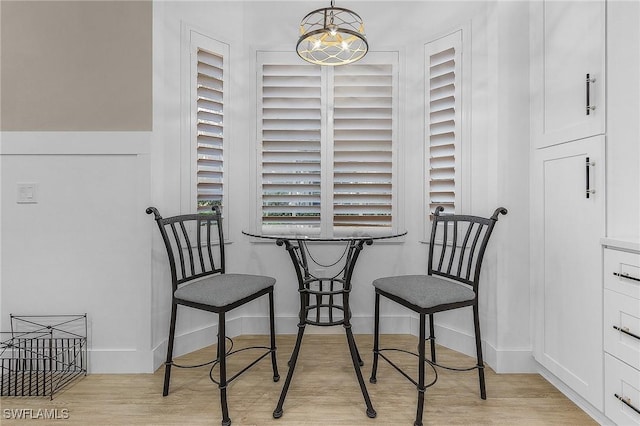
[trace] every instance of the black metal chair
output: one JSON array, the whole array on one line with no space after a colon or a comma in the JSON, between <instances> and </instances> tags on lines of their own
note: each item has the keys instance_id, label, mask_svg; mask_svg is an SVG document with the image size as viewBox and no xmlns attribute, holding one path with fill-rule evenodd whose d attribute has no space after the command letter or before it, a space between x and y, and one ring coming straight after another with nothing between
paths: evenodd
<instances>
[{"instance_id":1,"label":"black metal chair","mask_svg":"<svg viewBox=\"0 0 640 426\"><path fill-rule=\"evenodd\" d=\"M381 278L374 280L375 294L375 308L373 366L370 382L375 384L379 356L386 361L417 387L418 393L417 412L414 426L421 426L424 406L424 395L427 388L435 384L437 377L436 366L458 371L478 369L481 399L486 399L486 394L478 309L478 287L482 263L486 248L499 214L507 214L507 209L499 207L490 218L465 215L442 215L443 207L438 206L434 214L429 246L428 275L410 275ZM477 364L469 368L454 368L437 364L436 359L434 327L434 313L470 306L473 311L477 358ZM379 349L380 295L409 308L420 315L418 353L392 348ZM418 357L418 381L414 380L382 352L395 351L407 353ZM429 315L431 360L425 359L425 315ZM425 385L425 363L429 364L434 373L434 379Z\"/></svg>"},{"instance_id":2,"label":"black metal chair","mask_svg":"<svg viewBox=\"0 0 640 426\"><path fill-rule=\"evenodd\" d=\"M274 383L279 380L276 357L273 291L275 279L270 277L254 275L225 273L225 254L222 221L220 210L214 206L212 214L189 214L163 218L155 207L148 207L145 213L154 215L159 228L168 254L172 283L172 306L163 391L163 396L168 395L171 370L172 366L187 368L200 367L211 365L210 376L211 380L218 385L220 391L222 418L222 425L231 425L227 402L227 385L266 356L271 354ZM185 366L174 363L173 355L177 308L181 305L218 314L218 331L216 359L203 364ZM270 346L255 346L232 350L226 350L225 317L227 312L258 298L267 294L269 299L270 333ZM226 359L230 355L249 349L261 349L266 351L232 377L227 380ZM219 381L213 378L213 368L219 365Z\"/></svg>"}]
</instances>

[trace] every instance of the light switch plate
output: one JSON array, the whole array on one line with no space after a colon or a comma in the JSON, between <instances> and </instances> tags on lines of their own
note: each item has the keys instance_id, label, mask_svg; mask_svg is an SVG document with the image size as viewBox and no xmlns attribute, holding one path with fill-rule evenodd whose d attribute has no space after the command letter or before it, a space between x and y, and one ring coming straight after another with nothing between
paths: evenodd
<instances>
[{"instance_id":1,"label":"light switch plate","mask_svg":"<svg viewBox=\"0 0 640 426\"><path fill-rule=\"evenodd\" d=\"M38 183L17 183L17 203L24 204L32 204L38 202Z\"/></svg>"}]
</instances>

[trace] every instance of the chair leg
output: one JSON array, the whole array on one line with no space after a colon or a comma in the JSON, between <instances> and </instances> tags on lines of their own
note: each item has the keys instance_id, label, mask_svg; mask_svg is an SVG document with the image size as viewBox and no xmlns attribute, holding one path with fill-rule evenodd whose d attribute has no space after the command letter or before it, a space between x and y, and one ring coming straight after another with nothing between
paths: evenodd
<instances>
[{"instance_id":1,"label":"chair leg","mask_svg":"<svg viewBox=\"0 0 640 426\"><path fill-rule=\"evenodd\" d=\"M479 318L478 306L476 303L473 307L474 323L476 343L477 357L477 364L479 379L481 399L486 399L486 392L484 372L484 367L482 351Z\"/></svg>"},{"instance_id":2,"label":"chair leg","mask_svg":"<svg viewBox=\"0 0 640 426\"><path fill-rule=\"evenodd\" d=\"M420 314L419 338L418 353L418 359L419 363L418 368L418 396L416 418L413 426L423 426L422 420L424 407L424 401L426 389L425 386L425 327L426 314Z\"/></svg>"},{"instance_id":3,"label":"chair leg","mask_svg":"<svg viewBox=\"0 0 640 426\"><path fill-rule=\"evenodd\" d=\"M380 295L376 291L375 297L374 320L374 332L373 355L373 363L372 370L369 382L376 384L377 380L376 376L377 372L379 351L379 313Z\"/></svg>"},{"instance_id":4,"label":"chair leg","mask_svg":"<svg viewBox=\"0 0 640 426\"><path fill-rule=\"evenodd\" d=\"M220 372L219 373L219 385L222 416L222 426L227 426L231 425L231 420L229 417L227 399L227 389L226 366L226 346L225 313L221 311L218 316L219 317L218 328L218 348Z\"/></svg>"},{"instance_id":5,"label":"chair leg","mask_svg":"<svg viewBox=\"0 0 640 426\"><path fill-rule=\"evenodd\" d=\"M271 357L273 372L273 381L278 382L280 378L277 367L276 352L275 329L274 307L274 303L273 290L269 292L269 302L270 324L270 337Z\"/></svg>"},{"instance_id":6,"label":"chair leg","mask_svg":"<svg viewBox=\"0 0 640 426\"><path fill-rule=\"evenodd\" d=\"M167 396L169 392L170 377L171 373L172 361L172 356L174 343L176 322L177 310L177 303L172 303L172 308L171 313L169 334L167 351L167 355L165 365L165 370L163 390L163 396Z\"/></svg>"},{"instance_id":7,"label":"chair leg","mask_svg":"<svg viewBox=\"0 0 640 426\"><path fill-rule=\"evenodd\" d=\"M429 314L430 334L430 339L431 361L436 364L436 352L435 345L434 318L434 314Z\"/></svg>"}]
</instances>

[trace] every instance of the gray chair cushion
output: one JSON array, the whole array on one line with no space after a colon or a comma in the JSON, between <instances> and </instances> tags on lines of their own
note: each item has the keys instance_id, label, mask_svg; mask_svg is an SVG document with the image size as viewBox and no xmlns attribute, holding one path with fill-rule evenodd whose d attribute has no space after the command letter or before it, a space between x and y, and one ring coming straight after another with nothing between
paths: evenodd
<instances>
[{"instance_id":1,"label":"gray chair cushion","mask_svg":"<svg viewBox=\"0 0 640 426\"><path fill-rule=\"evenodd\" d=\"M203 304L216 307L222 307L231 304L254 294L275 284L276 280L272 277L242 274L221 274L209 276L194 282L186 284L178 288L175 293L175 297L182 300Z\"/></svg>"},{"instance_id":2,"label":"gray chair cushion","mask_svg":"<svg viewBox=\"0 0 640 426\"><path fill-rule=\"evenodd\" d=\"M416 306L426 309L447 304L469 301L473 300L475 296L473 289L469 286L451 281L428 275L406 275L404 276L399 276L380 278L373 281L373 285L380 290L400 298Z\"/></svg>"}]
</instances>

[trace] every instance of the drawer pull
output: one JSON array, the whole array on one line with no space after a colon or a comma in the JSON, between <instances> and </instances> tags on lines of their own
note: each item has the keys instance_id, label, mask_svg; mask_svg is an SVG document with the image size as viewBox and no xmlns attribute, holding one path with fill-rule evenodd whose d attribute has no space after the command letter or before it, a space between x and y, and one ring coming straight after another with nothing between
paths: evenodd
<instances>
[{"instance_id":1,"label":"drawer pull","mask_svg":"<svg viewBox=\"0 0 640 426\"><path fill-rule=\"evenodd\" d=\"M628 275L630 274L623 273L619 273L615 272L612 274L621 278L624 278L640 282L640 278L635 277Z\"/></svg>"},{"instance_id":2,"label":"drawer pull","mask_svg":"<svg viewBox=\"0 0 640 426\"><path fill-rule=\"evenodd\" d=\"M614 396L626 405L632 409L639 414L640 414L640 410L632 405L631 403L631 399L628 397L624 397L617 394L614 394Z\"/></svg>"},{"instance_id":3,"label":"drawer pull","mask_svg":"<svg viewBox=\"0 0 640 426\"><path fill-rule=\"evenodd\" d=\"M633 333L631 333L627 327L621 327L614 325L613 324L613 328L616 330L635 338L636 339L640 340L640 336L637 335Z\"/></svg>"}]
</instances>

